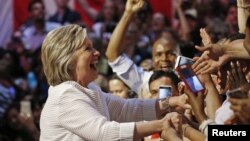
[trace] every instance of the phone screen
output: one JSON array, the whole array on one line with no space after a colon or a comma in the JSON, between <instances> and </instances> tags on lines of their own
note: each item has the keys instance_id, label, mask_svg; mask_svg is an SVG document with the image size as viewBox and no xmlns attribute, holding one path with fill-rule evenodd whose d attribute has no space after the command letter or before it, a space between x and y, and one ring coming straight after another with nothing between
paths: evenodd
<instances>
[{"instance_id":1,"label":"phone screen","mask_svg":"<svg viewBox=\"0 0 250 141\"><path fill-rule=\"evenodd\" d=\"M179 64L180 66L186 64L193 64L194 63L192 59L190 58L184 57L180 57L180 61Z\"/></svg>"},{"instance_id":2,"label":"phone screen","mask_svg":"<svg viewBox=\"0 0 250 141\"><path fill-rule=\"evenodd\" d=\"M195 62L190 58L182 56L178 56L176 61L175 68L178 68L176 67L181 66L187 64L191 65Z\"/></svg>"},{"instance_id":3,"label":"phone screen","mask_svg":"<svg viewBox=\"0 0 250 141\"><path fill-rule=\"evenodd\" d=\"M160 86L159 93L159 98L161 98L159 99L168 97L172 96L172 87L167 85L163 85L165 86Z\"/></svg>"},{"instance_id":4,"label":"phone screen","mask_svg":"<svg viewBox=\"0 0 250 141\"><path fill-rule=\"evenodd\" d=\"M21 105L20 109L21 107L20 111L23 116L29 116L27 117L31 116L31 112L32 114L31 109L31 105L30 101L21 101L20 104Z\"/></svg>"},{"instance_id":5,"label":"phone screen","mask_svg":"<svg viewBox=\"0 0 250 141\"><path fill-rule=\"evenodd\" d=\"M199 91L203 91L204 89L203 85L202 84L198 78L193 71L192 68L187 65L183 65L178 67L178 71L184 82L189 88L193 93L198 93Z\"/></svg>"}]
</instances>

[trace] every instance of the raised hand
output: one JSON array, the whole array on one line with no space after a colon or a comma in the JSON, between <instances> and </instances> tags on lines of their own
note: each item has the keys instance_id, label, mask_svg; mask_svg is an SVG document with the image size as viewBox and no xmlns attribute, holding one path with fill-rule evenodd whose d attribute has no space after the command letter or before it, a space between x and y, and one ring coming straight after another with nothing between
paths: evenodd
<instances>
[{"instance_id":1,"label":"raised hand","mask_svg":"<svg viewBox=\"0 0 250 141\"><path fill-rule=\"evenodd\" d=\"M18 117L20 122L23 126L24 127L28 129L29 130L37 129L36 128L34 122L34 120L32 116L25 116L21 114L20 113L19 117Z\"/></svg>"},{"instance_id":2,"label":"raised hand","mask_svg":"<svg viewBox=\"0 0 250 141\"><path fill-rule=\"evenodd\" d=\"M229 56L225 55L221 56L218 58L217 59L219 60L212 59L213 57L212 53L208 50L203 52L202 56L193 58L195 60L196 60L194 64L192 66L193 69L196 74L204 74L214 72L219 70L221 66L225 64L229 58Z\"/></svg>"},{"instance_id":3,"label":"raised hand","mask_svg":"<svg viewBox=\"0 0 250 141\"><path fill-rule=\"evenodd\" d=\"M215 71L219 69L219 68L227 58L225 57L219 57L223 55L223 51L221 46L219 45L224 44L225 44L225 40L221 42L219 43L221 44L212 44L211 38L210 37L206 31L205 28L201 28L200 31L200 35L202 39L202 42L204 46L205 47L195 46L197 50L198 50L204 53L199 57L194 58L195 62L196 61L192 67L196 73L196 74L200 74L200 73L204 74L206 73Z\"/></svg>"},{"instance_id":4,"label":"raised hand","mask_svg":"<svg viewBox=\"0 0 250 141\"><path fill-rule=\"evenodd\" d=\"M203 47L196 46L196 50L197 49L202 52L203 52L202 56L198 58L196 62L192 66L195 72L204 73L210 73L218 69L223 65L233 58L247 58L250 56L249 55L243 46L244 46L243 43L244 40L240 39L232 41L226 40L224 40L220 42L215 44L211 44L207 46ZM205 67L207 68L202 70L201 69ZM207 64L205 64L201 62L205 62Z\"/></svg>"},{"instance_id":5,"label":"raised hand","mask_svg":"<svg viewBox=\"0 0 250 141\"><path fill-rule=\"evenodd\" d=\"M35 141L39 141L40 133L37 127L35 126L33 118L30 114L30 116L25 116L21 114L19 114L18 119L20 122L20 123L22 126L23 127L26 129L33 138Z\"/></svg>"},{"instance_id":6,"label":"raised hand","mask_svg":"<svg viewBox=\"0 0 250 141\"><path fill-rule=\"evenodd\" d=\"M221 43L209 44L208 44L203 47L197 46L196 44L195 48L200 51L203 52L207 50L209 50L212 54L213 52L213 56L210 57L215 58L217 58L223 54L224 52L222 46L222 45L224 42Z\"/></svg>"},{"instance_id":7,"label":"raised hand","mask_svg":"<svg viewBox=\"0 0 250 141\"><path fill-rule=\"evenodd\" d=\"M238 89L242 92L240 93L245 93L246 96L247 94L250 89L250 84L247 80L240 64L238 60L236 64L236 65L232 62L230 63L231 67L231 71L227 71L228 75L227 76L229 83L230 81L230 85L229 89Z\"/></svg>"},{"instance_id":8,"label":"raised hand","mask_svg":"<svg viewBox=\"0 0 250 141\"><path fill-rule=\"evenodd\" d=\"M201 28L200 31L200 35L202 39L202 42L204 46L208 46L213 43L212 42L211 38L206 31L205 28Z\"/></svg>"},{"instance_id":9,"label":"raised hand","mask_svg":"<svg viewBox=\"0 0 250 141\"><path fill-rule=\"evenodd\" d=\"M181 8L182 2L184 0L175 0L174 3L174 7L177 8Z\"/></svg>"},{"instance_id":10,"label":"raised hand","mask_svg":"<svg viewBox=\"0 0 250 141\"><path fill-rule=\"evenodd\" d=\"M249 0L237 0L237 6L242 7L244 7L249 6L250 2Z\"/></svg>"},{"instance_id":11,"label":"raised hand","mask_svg":"<svg viewBox=\"0 0 250 141\"><path fill-rule=\"evenodd\" d=\"M127 0L126 6L125 9L126 11L135 13L136 12L141 8L142 8L144 4L144 0Z\"/></svg>"}]
</instances>

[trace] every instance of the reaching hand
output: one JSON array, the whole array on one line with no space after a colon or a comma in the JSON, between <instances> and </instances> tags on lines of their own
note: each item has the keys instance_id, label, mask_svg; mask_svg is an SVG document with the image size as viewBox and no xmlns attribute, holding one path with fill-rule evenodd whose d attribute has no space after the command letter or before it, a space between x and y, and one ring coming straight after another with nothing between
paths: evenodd
<instances>
[{"instance_id":1,"label":"reaching hand","mask_svg":"<svg viewBox=\"0 0 250 141\"><path fill-rule=\"evenodd\" d=\"M223 45L228 42L225 41L227 40L223 40L222 42L213 44L212 43L205 45L207 46L201 47L196 45L195 48L200 51L203 52L207 50L211 52L211 53L214 55L210 57L215 58L217 58L223 54L224 52L222 46Z\"/></svg>"},{"instance_id":2,"label":"reaching hand","mask_svg":"<svg viewBox=\"0 0 250 141\"><path fill-rule=\"evenodd\" d=\"M250 115L248 111L250 107L250 99L248 95L249 95L250 85L246 79L241 66L239 62L237 61L236 65L233 63L232 62L230 63L231 67L231 71L228 71L228 80L230 83L230 87L231 91L233 88L234 90L239 89L239 91L234 92L234 95L240 98L232 98L232 95L229 99L229 102L231 102L231 104L230 108L234 111L235 115L236 118L239 119L240 123L245 124L249 124L250 122Z\"/></svg>"},{"instance_id":3,"label":"reaching hand","mask_svg":"<svg viewBox=\"0 0 250 141\"><path fill-rule=\"evenodd\" d=\"M208 49L206 52L205 50L201 57L196 57L193 59L197 61L193 64L193 66L192 67L195 73L198 74L202 74L211 73L219 70L221 66L225 64L229 59L229 57L228 55L224 55L220 56L217 58L217 56L210 51Z\"/></svg>"},{"instance_id":4,"label":"reaching hand","mask_svg":"<svg viewBox=\"0 0 250 141\"><path fill-rule=\"evenodd\" d=\"M184 109L191 109L191 107L188 103L188 96L184 94L183 94L179 96L174 96L170 98L170 102L169 100L171 106L178 106Z\"/></svg>"},{"instance_id":5,"label":"reaching hand","mask_svg":"<svg viewBox=\"0 0 250 141\"><path fill-rule=\"evenodd\" d=\"M237 0L237 5L240 6L244 6L242 7L249 5L250 3L250 1L248 0Z\"/></svg>"},{"instance_id":6,"label":"reaching hand","mask_svg":"<svg viewBox=\"0 0 250 141\"><path fill-rule=\"evenodd\" d=\"M170 119L173 126L174 126L175 130L176 130L181 133L183 133L181 131L182 127L181 129L182 121L182 116L176 112L174 112L167 114L167 116L166 117Z\"/></svg>"},{"instance_id":7,"label":"reaching hand","mask_svg":"<svg viewBox=\"0 0 250 141\"><path fill-rule=\"evenodd\" d=\"M200 35L202 39L202 44L203 42L204 47L194 46L200 51L204 53L200 56L202 57L195 57L194 60L196 61L192 67L194 67L193 68L197 75L198 74L202 73L203 74L215 71L215 70L219 69L219 68L227 58L223 57L220 57L223 53L222 47L219 45L225 43L225 40L223 41L219 44L212 44L211 38L210 37L204 28L201 28L200 31Z\"/></svg>"},{"instance_id":8,"label":"reaching hand","mask_svg":"<svg viewBox=\"0 0 250 141\"><path fill-rule=\"evenodd\" d=\"M207 92L206 90L205 94L201 93L197 93L199 94L197 96L191 92L191 91L186 88L185 87L185 92L188 96L189 97L189 101L195 114L195 116L198 122L200 123L208 118L207 117L205 114L204 109L204 100L206 92Z\"/></svg>"},{"instance_id":9,"label":"reaching hand","mask_svg":"<svg viewBox=\"0 0 250 141\"><path fill-rule=\"evenodd\" d=\"M163 123L163 131L161 133L161 138L165 139L166 140L174 140L178 141L181 140L182 128L182 119L181 115L176 112L171 112L173 113L169 113L162 119Z\"/></svg>"},{"instance_id":10,"label":"reaching hand","mask_svg":"<svg viewBox=\"0 0 250 141\"><path fill-rule=\"evenodd\" d=\"M144 0L127 0L126 6L125 10L131 12L135 13L136 12L141 8L142 8L144 4Z\"/></svg>"},{"instance_id":11,"label":"reaching hand","mask_svg":"<svg viewBox=\"0 0 250 141\"><path fill-rule=\"evenodd\" d=\"M221 42L214 44L209 44L208 46L202 47L196 46L196 50L197 49L202 52L203 52L202 56L198 58L196 62L192 66L195 72L204 73L210 73L216 70L217 70L223 65L233 58L247 58L247 56L249 56L246 51L243 47L243 41L245 40L239 39L237 40L232 41L226 40L222 40Z\"/></svg>"},{"instance_id":12,"label":"reaching hand","mask_svg":"<svg viewBox=\"0 0 250 141\"><path fill-rule=\"evenodd\" d=\"M184 0L175 0L174 3L174 7L177 8L181 8L182 2Z\"/></svg>"},{"instance_id":13,"label":"reaching hand","mask_svg":"<svg viewBox=\"0 0 250 141\"><path fill-rule=\"evenodd\" d=\"M240 64L238 60L236 64L236 65L232 62L230 63L231 67L231 71L227 71L228 75L227 78L228 78L228 82L230 82L230 85L229 89L235 89L240 88L240 90L242 93L246 93L247 94L250 88L250 85L247 80Z\"/></svg>"},{"instance_id":14,"label":"reaching hand","mask_svg":"<svg viewBox=\"0 0 250 141\"><path fill-rule=\"evenodd\" d=\"M202 42L204 46L208 46L213 43L212 42L211 38L206 31L205 28L201 28L200 31L200 35L202 39Z\"/></svg>"},{"instance_id":15,"label":"reaching hand","mask_svg":"<svg viewBox=\"0 0 250 141\"><path fill-rule=\"evenodd\" d=\"M34 123L34 121L32 116L25 116L21 114L20 114L18 118L20 122L23 126L24 127L30 131L33 131L37 129Z\"/></svg>"}]
</instances>

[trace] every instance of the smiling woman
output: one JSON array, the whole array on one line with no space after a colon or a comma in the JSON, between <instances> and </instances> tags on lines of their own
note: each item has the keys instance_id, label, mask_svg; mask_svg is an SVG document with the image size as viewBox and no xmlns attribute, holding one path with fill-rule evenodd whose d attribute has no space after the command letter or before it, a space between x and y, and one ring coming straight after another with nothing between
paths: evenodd
<instances>
[{"instance_id":1,"label":"smiling woman","mask_svg":"<svg viewBox=\"0 0 250 141\"><path fill-rule=\"evenodd\" d=\"M166 110L161 106L164 101L154 100L142 100L134 99L126 100L104 93L93 81L97 78L98 72L96 66L100 53L94 49L91 40L89 40L85 29L77 25L68 25L56 29L47 34L42 46L42 54L41 54L44 71L48 82L50 84L48 97L41 114L40 123L41 132L40 141L65 141L102 140L106 141L119 140L137 140L155 132L160 132L164 133L165 130L171 129L169 115L160 120L153 120L163 114L166 114ZM168 131L173 133L178 139L176 130ZM146 120L149 122L136 122L136 121ZM128 0L131 5L132 0ZM138 0L139 3L144 1ZM168 134L164 134L166 138Z\"/></svg>"},{"instance_id":2,"label":"smiling woman","mask_svg":"<svg viewBox=\"0 0 250 141\"><path fill-rule=\"evenodd\" d=\"M93 81L97 78L98 74L98 72L96 66L98 62L98 58L100 54L98 51L93 48L92 43L87 37L82 48L76 51L75 59L76 63L75 67L74 80L80 84L85 87L92 81Z\"/></svg>"},{"instance_id":3,"label":"smiling woman","mask_svg":"<svg viewBox=\"0 0 250 141\"><path fill-rule=\"evenodd\" d=\"M75 62L77 51L81 49L85 42L87 34L86 35L86 30L81 28L80 26L74 25L69 25L71 26L67 26L56 29L50 32L49 32L44 41L42 47L42 59L43 67L48 83L53 86L69 80L73 80L73 75L75 66Z\"/></svg>"}]
</instances>

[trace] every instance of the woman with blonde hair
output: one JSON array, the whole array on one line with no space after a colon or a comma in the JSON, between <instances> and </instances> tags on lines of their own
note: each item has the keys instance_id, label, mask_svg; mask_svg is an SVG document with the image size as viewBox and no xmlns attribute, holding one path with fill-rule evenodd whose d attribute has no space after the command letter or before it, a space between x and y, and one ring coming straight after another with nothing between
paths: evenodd
<instances>
[{"instance_id":1,"label":"woman with blonde hair","mask_svg":"<svg viewBox=\"0 0 250 141\"><path fill-rule=\"evenodd\" d=\"M156 132L161 133L162 137L169 140L181 140L178 133L178 124L172 128L172 121L173 117L178 117L178 113L170 113L160 120L155 119L166 113L169 104L167 99L157 100L143 100L133 99L125 100L105 93L96 85L92 82L97 78L98 72L96 66L100 53L94 49L91 41L87 36L85 29L77 25L67 25L49 32L44 41L42 47L42 59L43 67L49 86L49 95L41 114L40 126L41 130L40 141L63 141L102 140L106 141L119 140L137 140ZM125 13L122 18L126 18L126 14L133 14L143 6L144 0L128 0ZM145 120L149 122L138 122Z\"/></svg>"}]
</instances>

